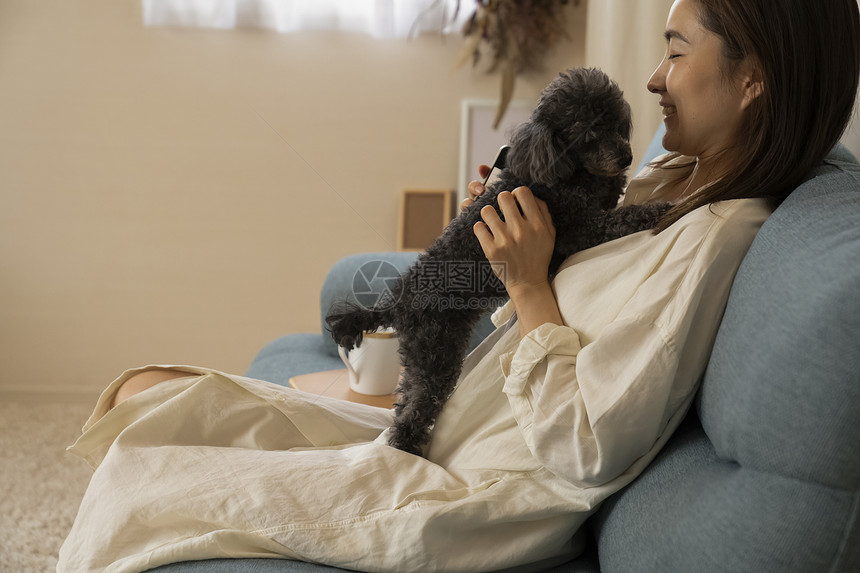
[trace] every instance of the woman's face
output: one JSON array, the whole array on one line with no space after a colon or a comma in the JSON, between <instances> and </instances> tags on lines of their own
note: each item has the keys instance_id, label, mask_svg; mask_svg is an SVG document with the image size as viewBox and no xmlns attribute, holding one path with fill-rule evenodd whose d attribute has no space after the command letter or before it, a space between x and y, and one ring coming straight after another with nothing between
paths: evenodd
<instances>
[{"instance_id":1,"label":"woman's face","mask_svg":"<svg viewBox=\"0 0 860 573\"><path fill-rule=\"evenodd\" d=\"M721 39L700 25L696 0L676 0L670 11L666 29L667 51L663 60L650 78L647 87L653 93L661 95L659 103L663 110L666 133L663 139L663 148L689 156L709 157L732 146L742 125L743 113L748 104L741 71L733 78L725 78L721 72Z\"/></svg>"}]
</instances>

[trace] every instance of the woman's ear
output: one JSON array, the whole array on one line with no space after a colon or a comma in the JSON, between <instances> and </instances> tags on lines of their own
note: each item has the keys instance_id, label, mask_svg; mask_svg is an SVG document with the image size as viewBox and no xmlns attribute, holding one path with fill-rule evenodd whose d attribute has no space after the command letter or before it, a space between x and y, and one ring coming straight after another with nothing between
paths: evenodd
<instances>
[{"instance_id":1,"label":"woman's ear","mask_svg":"<svg viewBox=\"0 0 860 573\"><path fill-rule=\"evenodd\" d=\"M764 93L765 87L763 75L757 61L750 56L742 65L740 80L740 86L742 93L741 107L744 111L751 105L753 101Z\"/></svg>"}]
</instances>

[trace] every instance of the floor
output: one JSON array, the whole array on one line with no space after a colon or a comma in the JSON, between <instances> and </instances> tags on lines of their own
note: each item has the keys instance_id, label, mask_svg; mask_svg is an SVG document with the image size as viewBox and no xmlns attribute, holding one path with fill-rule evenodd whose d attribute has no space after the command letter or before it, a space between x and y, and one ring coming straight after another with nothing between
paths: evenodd
<instances>
[{"instance_id":1,"label":"floor","mask_svg":"<svg viewBox=\"0 0 860 573\"><path fill-rule=\"evenodd\" d=\"M74 442L95 403L95 399L65 398L61 401L46 402L33 396L0 395L0 493L0 572L43 572L55 570L59 548L70 529L92 472L84 461L66 452L64 448Z\"/></svg>"}]
</instances>

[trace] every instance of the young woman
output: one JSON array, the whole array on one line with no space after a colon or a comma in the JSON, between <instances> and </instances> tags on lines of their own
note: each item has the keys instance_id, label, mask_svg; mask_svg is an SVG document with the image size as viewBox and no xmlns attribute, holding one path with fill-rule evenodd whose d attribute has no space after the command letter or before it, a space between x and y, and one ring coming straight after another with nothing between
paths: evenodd
<instances>
[{"instance_id":1,"label":"young woman","mask_svg":"<svg viewBox=\"0 0 860 573\"><path fill-rule=\"evenodd\" d=\"M214 557L285 557L373 571L491 570L571 559L580 549L579 528L601 501L633 480L658 452L685 415L703 372L736 268L767 214L835 144L850 118L860 70L860 18L855 0L744 0L676 0L668 17L666 56L647 85L666 113L664 146L672 151L630 184L625 202L672 201L676 206L656 232L639 233L573 255L550 285L545 280L554 231L544 206L522 187L501 198L504 222L489 209L474 230L490 260L505 263L510 303L494 315L499 328L466 359L459 385L437 421L426 460L385 446L390 411L313 396L259 381L186 366L128 371L106 389L73 449L96 469L74 526L60 553L59 571L139 571L165 563Z\"/></svg>"}]
</instances>

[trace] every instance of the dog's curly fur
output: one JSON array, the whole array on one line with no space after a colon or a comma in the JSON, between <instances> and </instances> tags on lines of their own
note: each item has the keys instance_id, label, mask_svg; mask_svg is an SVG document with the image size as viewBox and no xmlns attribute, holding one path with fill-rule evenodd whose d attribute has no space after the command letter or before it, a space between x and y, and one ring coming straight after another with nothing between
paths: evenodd
<instances>
[{"instance_id":1,"label":"dog's curly fur","mask_svg":"<svg viewBox=\"0 0 860 573\"><path fill-rule=\"evenodd\" d=\"M669 206L663 205L615 207L626 183L625 171L632 159L629 139L631 128L630 108L617 85L599 70L578 68L563 73L546 87L529 121L519 126L511 138L511 148L501 178L455 219L429 249L400 277L387 296L370 309L343 300L332 307L325 320L336 343L349 349L360 344L363 332L391 326L398 332L403 369L389 444L418 456L429 441L432 426L459 377L472 329L486 310L475 300L506 295L503 283L491 273L468 288L446 289L446 281L436 284L426 280L427 272L439 271L445 261L476 266L487 261L473 230L483 207L490 204L501 214L495 199L500 192L526 186L547 204L556 230L555 247L549 269L551 279L565 258L576 252L639 231L653 228ZM427 295L443 295L449 302L443 310Z\"/></svg>"}]
</instances>

